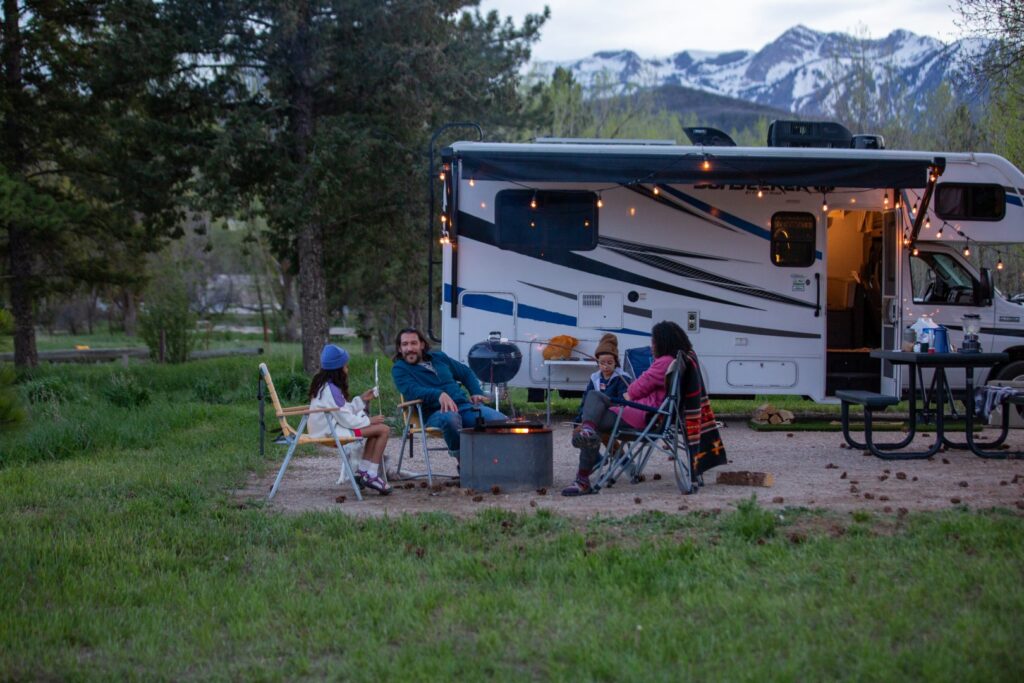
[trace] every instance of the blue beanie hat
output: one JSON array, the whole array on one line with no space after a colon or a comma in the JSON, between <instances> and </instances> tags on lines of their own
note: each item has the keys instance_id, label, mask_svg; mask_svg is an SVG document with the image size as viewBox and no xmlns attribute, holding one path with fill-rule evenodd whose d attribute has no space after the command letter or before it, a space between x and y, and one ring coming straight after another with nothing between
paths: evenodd
<instances>
[{"instance_id":1,"label":"blue beanie hat","mask_svg":"<svg viewBox=\"0 0 1024 683\"><path fill-rule=\"evenodd\" d=\"M322 350L320 362L321 368L325 370L334 370L339 369L347 365L349 358L348 352L334 344L328 344Z\"/></svg>"}]
</instances>

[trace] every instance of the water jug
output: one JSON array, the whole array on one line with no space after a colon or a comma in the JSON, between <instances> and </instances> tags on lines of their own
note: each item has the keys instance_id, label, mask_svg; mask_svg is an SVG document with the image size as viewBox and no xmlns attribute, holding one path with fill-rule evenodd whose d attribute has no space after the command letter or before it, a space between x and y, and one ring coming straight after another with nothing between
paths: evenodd
<instances>
[{"instance_id":1,"label":"water jug","mask_svg":"<svg viewBox=\"0 0 1024 683\"><path fill-rule=\"evenodd\" d=\"M933 346L936 353L948 353L950 350L949 346L948 333L947 329L940 326L932 330L933 336Z\"/></svg>"}]
</instances>

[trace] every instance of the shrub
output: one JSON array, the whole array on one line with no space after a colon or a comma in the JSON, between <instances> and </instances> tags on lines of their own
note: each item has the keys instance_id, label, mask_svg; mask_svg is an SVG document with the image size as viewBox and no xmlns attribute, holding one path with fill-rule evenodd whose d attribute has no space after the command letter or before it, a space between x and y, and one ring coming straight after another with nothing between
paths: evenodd
<instances>
[{"instance_id":1,"label":"shrub","mask_svg":"<svg viewBox=\"0 0 1024 683\"><path fill-rule=\"evenodd\" d=\"M26 381L22 385L22 389L26 397L31 404L64 404L70 399L73 392L70 386L60 377L50 376Z\"/></svg>"},{"instance_id":2,"label":"shrub","mask_svg":"<svg viewBox=\"0 0 1024 683\"><path fill-rule=\"evenodd\" d=\"M140 385L131 375L119 373L113 376L109 385L105 387L102 393L109 402L118 407L130 409L143 406L149 403L151 397L148 389Z\"/></svg>"},{"instance_id":3,"label":"shrub","mask_svg":"<svg viewBox=\"0 0 1024 683\"><path fill-rule=\"evenodd\" d=\"M159 351L162 338L164 345L164 361L172 363L181 363L187 360L197 341L196 327L196 317L190 309L188 293L184 284L180 277L168 272L165 276L156 278L148 290L144 307L139 319L139 333L148 346L152 359L159 359Z\"/></svg>"},{"instance_id":4,"label":"shrub","mask_svg":"<svg viewBox=\"0 0 1024 683\"><path fill-rule=\"evenodd\" d=\"M275 386L282 402L295 403L307 402L310 379L302 373L293 372L284 375L280 381L275 377Z\"/></svg>"},{"instance_id":5,"label":"shrub","mask_svg":"<svg viewBox=\"0 0 1024 683\"><path fill-rule=\"evenodd\" d=\"M7 365L0 365L0 432L12 429L24 421L25 417L25 412L14 386L16 375L13 368Z\"/></svg>"}]
</instances>

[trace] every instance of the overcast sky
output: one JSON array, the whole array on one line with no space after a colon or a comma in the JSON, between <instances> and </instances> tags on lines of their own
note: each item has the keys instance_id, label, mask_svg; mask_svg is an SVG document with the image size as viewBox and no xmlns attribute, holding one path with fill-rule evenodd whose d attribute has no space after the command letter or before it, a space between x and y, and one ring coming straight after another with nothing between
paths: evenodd
<instances>
[{"instance_id":1,"label":"overcast sky","mask_svg":"<svg viewBox=\"0 0 1024 683\"><path fill-rule=\"evenodd\" d=\"M481 12L496 9L504 16L513 16L519 24L525 14L541 11L545 4L551 8L552 16L542 29L542 38L533 51L534 60L568 60L587 56L598 50L631 49L643 57L666 56L686 49L720 51L743 49L758 50L792 26L802 24L819 31L864 32L871 38L882 38L898 27L948 42L960 36L955 24L954 0L862 0L858 2L847 0L782 0L775 2L760 2L753 0L613 0L481 0Z\"/></svg>"}]
</instances>

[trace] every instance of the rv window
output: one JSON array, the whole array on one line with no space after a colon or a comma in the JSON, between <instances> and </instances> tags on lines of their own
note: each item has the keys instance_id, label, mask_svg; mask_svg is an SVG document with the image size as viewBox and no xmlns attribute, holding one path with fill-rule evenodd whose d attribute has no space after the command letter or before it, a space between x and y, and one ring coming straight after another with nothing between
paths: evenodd
<instances>
[{"instance_id":1,"label":"rv window","mask_svg":"<svg viewBox=\"0 0 1024 683\"><path fill-rule=\"evenodd\" d=\"M771 260L774 265L781 267L805 267L814 264L816 250L815 235L816 220L813 214L799 212L780 212L773 215L771 221Z\"/></svg>"},{"instance_id":2,"label":"rv window","mask_svg":"<svg viewBox=\"0 0 1024 683\"><path fill-rule=\"evenodd\" d=\"M989 184L941 183L936 187L935 214L942 219L957 219L987 221L998 221L1004 217L1006 204L1005 191L1000 185Z\"/></svg>"},{"instance_id":3,"label":"rv window","mask_svg":"<svg viewBox=\"0 0 1024 683\"><path fill-rule=\"evenodd\" d=\"M975 298L974 294L977 284L972 276L962 264L949 254L921 251L918 256L910 256L910 270L914 304L937 303L959 305L975 305Z\"/></svg>"},{"instance_id":4,"label":"rv window","mask_svg":"<svg viewBox=\"0 0 1024 683\"><path fill-rule=\"evenodd\" d=\"M597 195L588 191L536 191L528 190L503 190L498 193L496 199L496 218L499 247L527 254L538 255L554 252L594 250L597 244L598 228Z\"/></svg>"}]
</instances>

